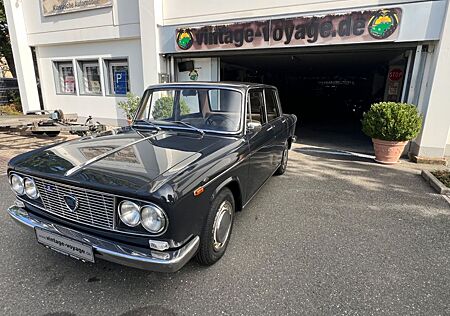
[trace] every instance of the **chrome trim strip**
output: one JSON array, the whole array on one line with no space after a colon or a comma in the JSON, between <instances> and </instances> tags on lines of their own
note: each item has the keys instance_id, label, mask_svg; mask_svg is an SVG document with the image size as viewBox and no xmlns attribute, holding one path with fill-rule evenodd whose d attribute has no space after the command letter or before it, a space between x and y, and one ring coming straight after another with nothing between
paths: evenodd
<instances>
[{"instance_id":1,"label":"chrome trim strip","mask_svg":"<svg viewBox=\"0 0 450 316\"><path fill-rule=\"evenodd\" d=\"M101 259L136 268L159 272L175 272L182 268L195 254L199 246L200 239L199 236L195 236L180 249L168 251L156 251L128 245L100 238L58 225L54 224L36 216L17 206L13 205L8 209L8 213L15 222L32 231L37 227L78 241L93 247L95 257Z\"/></svg>"},{"instance_id":2,"label":"chrome trim strip","mask_svg":"<svg viewBox=\"0 0 450 316\"><path fill-rule=\"evenodd\" d=\"M70 176L80 171L84 168L92 164L113 154L123 149L141 142L152 138L159 134L160 133L155 133L155 134L143 138L124 145L120 146L105 153L99 155L90 159L79 165L72 168L65 173L65 177Z\"/></svg>"}]
</instances>

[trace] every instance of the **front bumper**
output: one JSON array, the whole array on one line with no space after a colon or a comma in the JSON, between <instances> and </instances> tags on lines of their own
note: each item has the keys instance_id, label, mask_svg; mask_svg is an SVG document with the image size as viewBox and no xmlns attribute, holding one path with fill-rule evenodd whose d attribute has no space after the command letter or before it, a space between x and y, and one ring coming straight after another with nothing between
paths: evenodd
<instances>
[{"instance_id":1,"label":"front bumper","mask_svg":"<svg viewBox=\"0 0 450 316\"><path fill-rule=\"evenodd\" d=\"M37 227L49 231L68 237L92 246L93 248L95 257L101 259L136 268L159 272L175 272L182 268L195 254L198 248L200 239L196 236L182 247L176 250L161 251L147 250L103 239L55 224L35 215L20 207L14 205L8 209L8 213L15 222L31 230Z\"/></svg>"}]
</instances>

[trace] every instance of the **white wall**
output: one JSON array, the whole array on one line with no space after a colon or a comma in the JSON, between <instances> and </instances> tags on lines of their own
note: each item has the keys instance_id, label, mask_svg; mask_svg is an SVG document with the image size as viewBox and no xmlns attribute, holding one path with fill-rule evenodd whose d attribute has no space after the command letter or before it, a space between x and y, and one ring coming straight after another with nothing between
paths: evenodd
<instances>
[{"instance_id":1,"label":"white wall","mask_svg":"<svg viewBox=\"0 0 450 316\"><path fill-rule=\"evenodd\" d=\"M370 7L384 5L390 5L415 2L425 2L422 0L338 0L333 1L327 0L285 0L281 1L265 0L250 1L234 0L223 1L219 0L198 0L194 1L176 0L163 0L164 25L181 24L200 23L217 20L236 19L263 16L270 16L294 13L304 13L316 11L323 11L352 8L357 7Z\"/></svg>"},{"instance_id":2,"label":"white wall","mask_svg":"<svg viewBox=\"0 0 450 316\"><path fill-rule=\"evenodd\" d=\"M139 9L138 0L114 0L112 7L81 11L44 17L41 13L41 0L25 1L23 13L26 23L29 45L32 46L54 44L66 42L73 42L122 38L139 37Z\"/></svg>"},{"instance_id":3,"label":"white wall","mask_svg":"<svg viewBox=\"0 0 450 316\"><path fill-rule=\"evenodd\" d=\"M177 59L175 64L175 68L177 73L176 75L177 81L181 81L194 82L189 77L189 71L185 72L179 72L178 69L177 63L181 61L194 61L194 66L199 75L197 81L218 81L220 77L220 63L218 58L186 58L182 59Z\"/></svg>"},{"instance_id":4,"label":"white wall","mask_svg":"<svg viewBox=\"0 0 450 316\"><path fill-rule=\"evenodd\" d=\"M143 75L141 63L142 59L141 52L140 40L118 40L116 41L75 44L66 44L58 46L43 46L37 48L38 62L38 67L40 71L41 84L44 104L45 108L50 110L61 109L66 113L77 113L81 117L88 117L90 114L102 123L109 124L117 123L116 117L125 120L125 117L121 110L117 108L117 102L125 98L105 95L105 82L102 82L102 88L103 96L72 95L57 95L53 67L53 61L81 59L115 58L124 57L128 58L129 66L130 88L132 92L138 95L142 94L144 88L143 81ZM107 78L104 74L101 78ZM79 82L77 89L79 94Z\"/></svg>"}]
</instances>

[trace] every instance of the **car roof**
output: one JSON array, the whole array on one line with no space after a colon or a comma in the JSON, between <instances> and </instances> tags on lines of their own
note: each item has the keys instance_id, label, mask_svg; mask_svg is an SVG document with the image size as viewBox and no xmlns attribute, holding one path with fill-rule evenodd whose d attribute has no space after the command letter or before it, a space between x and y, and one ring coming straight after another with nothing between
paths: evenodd
<instances>
[{"instance_id":1,"label":"car roof","mask_svg":"<svg viewBox=\"0 0 450 316\"><path fill-rule=\"evenodd\" d=\"M199 82L177 82L157 84L148 86L147 89L172 88L230 88L234 89L247 90L251 88L272 88L277 89L273 86L258 83L242 82L231 82L233 81L228 82L222 81L223 82L204 81Z\"/></svg>"}]
</instances>

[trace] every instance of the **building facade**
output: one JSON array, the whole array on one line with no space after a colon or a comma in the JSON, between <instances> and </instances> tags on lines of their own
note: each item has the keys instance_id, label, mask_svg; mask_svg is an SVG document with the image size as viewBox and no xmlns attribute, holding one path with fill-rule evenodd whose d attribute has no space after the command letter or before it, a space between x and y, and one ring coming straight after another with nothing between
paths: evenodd
<instances>
[{"instance_id":1,"label":"building facade","mask_svg":"<svg viewBox=\"0 0 450 316\"><path fill-rule=\"evenodd\" d=\"M411 144L409 151L418 156L438 158L450 155L450 94L450 28L449 5L447 0L424 1L414 0L334 0L237 1L121 0L49 0L29 1L5 0L5 4L24 111L40 109L59 109L85 117L91 115L97 120L107 124L125 124L125 116L116 106L128 91L140 95L147 85L166 81L224 80L257 81L277 85L285 111L298 114L300 121L312 131L326 132L330 125L344 132L358 125L362 113L374 102L385 100L409 102L416 105L424 117L423 131Z\"/></svg>"}]
</instances>

